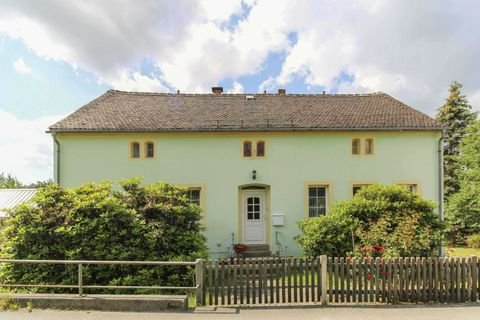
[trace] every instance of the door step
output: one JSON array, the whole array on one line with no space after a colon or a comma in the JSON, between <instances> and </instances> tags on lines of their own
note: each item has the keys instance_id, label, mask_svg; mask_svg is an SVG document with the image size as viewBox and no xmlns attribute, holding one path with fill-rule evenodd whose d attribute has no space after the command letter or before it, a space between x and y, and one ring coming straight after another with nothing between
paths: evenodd
<instances>
[{"instance_id":1,"label":"door step","mask_svg":"<svg viewBox=\"0 0 480 320\"><path fill-rule=\"evenodd\" d=\"M246 244L247 248L243 255L243 256L248 258L255 257L267 257L271 256L270 246L267 244Z\"/></svg>"}]
</instances>

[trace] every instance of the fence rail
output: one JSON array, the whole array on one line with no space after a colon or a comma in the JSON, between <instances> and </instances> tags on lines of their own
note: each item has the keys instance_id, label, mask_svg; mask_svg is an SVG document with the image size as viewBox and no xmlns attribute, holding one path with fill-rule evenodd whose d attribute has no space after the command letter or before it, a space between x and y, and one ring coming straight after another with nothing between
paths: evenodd
<instances>
[{"instance_id":1,"label":"fence rail","mask_svg":"<svg viewBox=\"0 0 480 320\"><path fill-rule=\"evenodd\" d=\"M477 301L480 295L480 288L478 276L480 267L477 257L457 258L420 258L366 259L332 258L322 256L315 259L289 258L237 259L208 261L205 264L203 294L208 305L274 304L295 303L359 303L442 302L458 302Z\"/></svg>"},{"instance_id":2,"label":"fence rail","mask_svg":"<svg viewBox=\"0 0 480 320\"><path fill-rule=\"evenodd\" d=\"M195 290L197 296L197 300L200 304L204 302L201 294L202 290L202 278L203 262L200 258L193 262L163 261L123 261L93 260L26 260L0 259L0 264L4 263L19 264L34 264L39 265L43 264L64 265L76 265L78 270L77 275L78 282L74 285L42 284L20 284L0 283L0 287L15 288L35 288L78 289L78 295L83 295L85 289L132 289L155 290ZM85 285L83 278L83 267L89 265L117 265L128 266L132 265L141 266L194 266L196 273L195 286L161 286L107 285Z\"/></svg>"},{"instance_id":3,"label":"fence rail","mask_svg":"<svg viewBox=\"0 0 480 320\"><path fill-rule=\"evenodd\" d=\"M419 258L369 259L331 258L321 256L313 259L282 257L238 259L204 260L198 259L194 262L142 261L97 261L77 260L73 261L55 260L16 260L0 259L0 263L25 264L60 264L77 266L77 284L68 285L60 284L0 284L0 287L23 288L54 288L77 289L79 295L83 295L84 289L141 289L164 290L193 290L196 294L197 304L222 305L287 304L304 303L370 303L465 302L469 301L476 302L480 296L480 285L479 280L480 266L478 257L452 258ZM157 285L149 286L101 285L85 284L83 278L84 273L83 268L88 265L190 266L195 268L195 286L165 286Z\"/></svg>"}]
</instances>

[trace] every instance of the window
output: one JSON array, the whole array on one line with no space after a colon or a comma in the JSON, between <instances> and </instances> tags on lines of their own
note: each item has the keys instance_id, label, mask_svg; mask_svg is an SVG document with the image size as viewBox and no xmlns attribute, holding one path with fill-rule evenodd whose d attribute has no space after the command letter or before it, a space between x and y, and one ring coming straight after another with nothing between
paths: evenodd
<instances>
[{"instance_id":1,"label":"window","mask_svg":"<svg viewBox=\"0 0 480 320\"><path fill-rule=\"evenodd\" d=\"M252 145L251 141L244 141L243 144L243 156L246 157L251 157L252 155Z\"/></svg>"},{"instance_id":2,"label":"window","mask_svg":"<svg viewBox=\"0 0 480 320\"><path fill-rule=\"evenodd\" d=\"M131 157L134 158L140 158L140 143L136 142L132 142L131 145Z\"/></svg>"},{"instance_id":3,"label":"window","mask_svg":"<svg viewBox=\"0 0 480 320\"><path fill-rule=\"evenodd\" d=\"M154 158L154 143L152 142L147 142L145 145L145 157L148 158Z\"/></svg>"},{"instance_id":4,"label":"window","mask_svg":"<svg viewBox=\"0 0 480 320\"><path fill-rule=\"evenodd\" d=\"M261 198L252 196L247 198L247 219L250 220L260 220L260 213L261 207L260 203L260 199Z\"/></svg>"},{"instance_id":5,"label":"window","mask_svg":"<svg viewBox=\"0 0 480 320\"><path fill-rule=\"evenodd\" d=\"M360 153L360 139L355 138L355 139L352 140L352 154L355 155L359 155Z\"/></svg>"},{"instance_id":6,"label":"window","mask_svg":"<svg viewBox=\"0 0 480 320\"><path fill-rule=\"evenodd\" d=\"M265 142L263 141L257 141L257 145L256 154L257 157L264 157L265 155Z\"/></svg>"},{"instance_id":7,"label":"window","mask_svg":"<svg viewBox=\"0 0 480 320\"><path fill-rule=\"evenodd\" d=\"M374 144L373 139L370 138L365 140L365 154L368 155L372 155L374 152Z\"/></svg>"},{"instance_id":8,"label":"window","mask_svg":"<svg viewBox=\"0 0 480 320\"><path fill-rule=\"evenodd\" d=\"M201 189L199 188L192 188L188 190L188 199L190 203L191 204L195 204L199 206L200 206L200 195Z\"/></svg>"},{"instance_id":9,"label":"window","mask_svg":"<svg viewBox=\"0 0 480 320\"><path fill-rule=\"evenodd\" d=\"M365 186L369 185L367 184L356 184L352 186L352 193L354 197L358 191Z\"/></svg>"},{"instance_id":10,"label":"window","mask_svg":"<svg viewBox=\"0 0 480 320\"><path fill-rule=\"evenodd\" d=\"M321 216L326 214L327 192L327 186L308 186L308 217L316 217Z\"/></svg>"},{"instance_id":11,"label":"window","mask_svg":"<svg viewBox=\"0 0 480 320\"><path fill-rule=\"evenodd\" d=\"M416 193L418 192L418 185L416 184L400 184L405 187L406 187L409 192Z\"/></svg>"}]
</instances>

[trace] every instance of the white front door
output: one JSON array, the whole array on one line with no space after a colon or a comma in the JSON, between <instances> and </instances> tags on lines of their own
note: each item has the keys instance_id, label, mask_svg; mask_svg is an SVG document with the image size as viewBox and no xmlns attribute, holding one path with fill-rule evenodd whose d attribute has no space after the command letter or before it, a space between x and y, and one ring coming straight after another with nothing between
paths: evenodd
<instances>
[{"instance_id":1,"label":"white front door","mask_svg":"<svg viewBox=\"0 0 480 320\"><path fill-rule=\"evenodd\" d=\"M244 191L243 196L243 217L244 229L243 240L245 244L265 244L265 190L256 190L254 191Z\"/></svg>"}]
</instances>

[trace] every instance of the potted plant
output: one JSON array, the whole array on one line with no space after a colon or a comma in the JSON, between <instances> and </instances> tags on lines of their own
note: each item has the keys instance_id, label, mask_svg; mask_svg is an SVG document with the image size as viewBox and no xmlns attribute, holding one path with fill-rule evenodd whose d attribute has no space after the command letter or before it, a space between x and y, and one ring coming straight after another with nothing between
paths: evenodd
<instances>
[{"instance_id":1,"label":"potted plant","mask_svg":"<svg viewBox=\"0 0 480 320\"><path fill-rule=\"evenodd\" d=\"M233 249L238 257L243 257L243 255L247 249L247 246L244 244L238 243L233 246Z\"/></svg>"}]
</instances>

